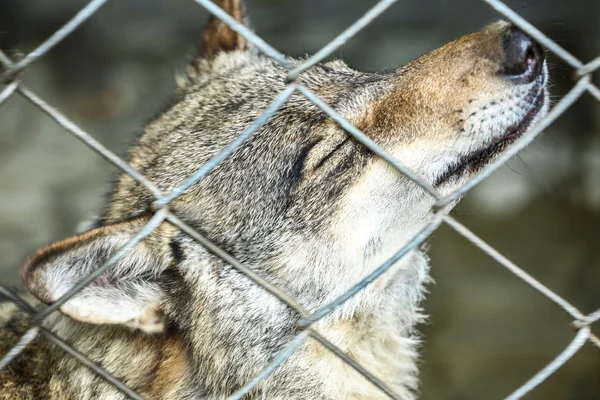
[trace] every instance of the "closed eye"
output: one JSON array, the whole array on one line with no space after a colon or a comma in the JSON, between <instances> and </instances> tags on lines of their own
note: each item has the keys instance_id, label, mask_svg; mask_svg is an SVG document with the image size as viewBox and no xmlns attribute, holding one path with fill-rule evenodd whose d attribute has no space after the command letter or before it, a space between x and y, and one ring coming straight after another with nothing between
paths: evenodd
<instances>
[{"instance_id":1,"label":"closed eye","mask_svg":"<svg viewBox=\"0 0 600 400\"><path fill-rule=\"evenodd\" d=\"M322 142L323 138L314 138L310 140L306 140L301 147L299 151L292 167L289 174L289 177L292 182L297 183L302 177L302 173L304 170L307 163L308 158L311 152L318 144Z\"/></svg>"},{"instance_id":2,"label":"closed eye","mask_svg":"<svg viewBox=\"0 0 600 400\"><path fill-rule=\"evenodd\" d=\"M314 169L318 169L321 167L331 159L333 155L345 145L350 139L351 141L351 138L348 134L344 140L339 143L332 149L321 158L319 162L315 165Z\"/></svg>"}]
</instances>

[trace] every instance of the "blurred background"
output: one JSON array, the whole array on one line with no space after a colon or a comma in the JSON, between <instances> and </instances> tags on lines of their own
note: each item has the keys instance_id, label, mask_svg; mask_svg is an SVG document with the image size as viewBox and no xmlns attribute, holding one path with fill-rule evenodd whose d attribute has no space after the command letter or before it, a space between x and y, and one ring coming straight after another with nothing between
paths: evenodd
<instances>
[{"instance_id":1,"label":"blurred background","mask_svg":"<svg viewBox=\"0 0 600 400\"><path fill-rule=\"evenodd\" d=\"M600 105L586 94L530 147L466 197L456 209L457 218L503 254L586 313L600 306ZM448 227L441 227L431 242L433 284L425 308L431 316L429 323L421 327L424 337L422 364L422 399L501 399L516 389L559 353L573 337L568 316ZM22 77L25 84L117 154L121 156L146 121L161 109L173 87L173 74L182 67L199 38L208 14L192 0L122 0L110 2L74 33L27 70ZM41 246L75 233L80 223L99 211L115 169L33 106L15 94L0 109L0 283L19 285L19 269L26 256ZM358 69L371 71L393 68L500 18L479 0L401 0L334 54ZM247 0L254 31L279 50L294 57L314 53L374 5L376 0ZM585 63L600 55L600 0L532 0L505 2ZM0 47L16 59L36 47L87 3L83 0L0 0ZM588 344L568 363L526 398L531 399L600 399L600 350ZM549 53L553 100L558 100L573 84L573 71Z\"/></svg>"}]
</instances>

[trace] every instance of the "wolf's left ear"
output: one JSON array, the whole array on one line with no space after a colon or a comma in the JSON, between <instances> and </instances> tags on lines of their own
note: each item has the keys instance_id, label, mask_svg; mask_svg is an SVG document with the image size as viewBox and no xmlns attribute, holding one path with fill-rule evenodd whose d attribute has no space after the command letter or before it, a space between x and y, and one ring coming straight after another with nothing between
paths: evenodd
<instances>
[{"instance_id":1,"label":"wolf's left ear","mask_svg":"<svg viewBox=\"0 0 600 400\"><path fill-rule=\"evenodd\" d=\"M199 49L199 56L207 58L211 58L222 52L227 52L237 50L246 50L248 45L244 37L240 35L232 29L225 23L215 16L211 16L203 35L203 39ZM242 0L219 0L215 3L231 16L239 23L244 24L246 19L245 14L245 2Z\"/></svg>"},{"instance_id":2,"label":"wolf's left ear","mask_svg":"<svg viewBox=\"0 0 600 400\"><path fill-rule=\"evenodd\" d=\"M87 323L123 325L143 330L150 333L162 331L165 326L161 306L164 296L163 290L158 282L160 274L171 265L173 258L169 244L171 235L175 229L167 224L163 224L123 256L102 275L76 294L59 308L60 310L74 319ZM118 224L104 226L74 237L55 243L39 251L27 261L22 270L22 276L26 286L32 294L44 302L53 303L96 269L103 265L123 246L128 243L149 219L144 217Z\"/></svg>"}]
</instances>

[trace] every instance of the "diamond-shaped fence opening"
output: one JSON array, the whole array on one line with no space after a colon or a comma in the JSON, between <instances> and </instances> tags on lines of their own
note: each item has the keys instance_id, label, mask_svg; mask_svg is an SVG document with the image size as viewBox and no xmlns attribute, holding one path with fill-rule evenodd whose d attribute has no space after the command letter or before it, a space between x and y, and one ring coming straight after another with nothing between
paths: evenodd
<instances>
[{"instance_id":1,"label":"diamond-shaped fence opening","mask_svg":"<svg viewBox=\"0 0 600 400\"><path fill-rule=\"evenodd\" d=\"M0 359L0 369L4 368L38 336L42 336L64 350L131 398L138 399L142 397L54 334L41 326L41 321L116 263L119 259L166 220L176 226L287 305L299 315L298 333L281 353L274 358L264 371L233 394L229 399L240 399L289 357L308 338L315 340L369 380L392 399L399 398L394 392L363 367L311 328L313 324L327 315L386 272L395 262L424 241L442 224L447 224L535 290L560 307L573 319L572 326L576 331L574 338L556 358L510 395L508 399L519 399L556 371L588 341L600 348L600 340L591 331L590 325L600 319L600 310L586 315L521 269L449 215L449 204L469 191L505 163L559 117L586 92L600 102L600 89L591 83L591 74L600 68L600 57L586 64L576 58L498 0L482 0L511 22L526 32L575 70L576 83L570 90L536 126L513 144L496 160L487 166L454 193L442 198L434 188L401 164L358 129L347 121L307 88L295 81L303 72L330 55L349 39L380 15L397 0L381 0L358 20L309 59L294 68L284 56L209 0L193 0L253 43L262 52L280 63L289 70L287 87L263 113L241 135L204 165L183 184L169 193L161 193L155 185L25 86L19 79L20 74L88 19L109 0L93 0L61 28L35 49L16 63L0 50L0 62L5 66L0 81L5 86L0 93L0 106L9 98L16 94L26 99L93 150L144 186L154 197L154 215L142 230L103 265L75 286L53 304L37 312L12 291L0 284L0 295L12 301L30 316L31 327L14 347ZM296 92L305 96L361 143L419 185L436 200L434 217L426 227L394 255L335 301L310 315L291 297L244 265L188 225L169 210L168 204L205 176L231 154L272 116Z\"/></svg>"}]
</instances>

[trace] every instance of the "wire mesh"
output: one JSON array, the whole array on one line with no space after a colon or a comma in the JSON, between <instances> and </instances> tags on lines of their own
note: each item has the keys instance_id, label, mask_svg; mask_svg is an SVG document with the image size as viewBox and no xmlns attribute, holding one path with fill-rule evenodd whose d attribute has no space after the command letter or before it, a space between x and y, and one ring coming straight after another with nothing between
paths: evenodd
<instances>
[{"instance_id":1,"label":"wire mesh","mask_svg":"<svg viewBox=\"0 0 600 400\"><path fill-rule=\"evenodd\" d=\"M577 332L574 338L556 358L510 395L507 399L519 399L554 373L588 341L600 347L600 340L591 331L590 325L600 320L600 309L587 315L521 269L449 215L449 205L475 187L523 148L567 110L586 92L600 102L600 89L591 83L591 74L600 69L600 57L585 64L549 38L499 0L482 0L511 22L522 29L575 70L576 84L535 127L514 143L499 157L452 194L443 197L423 179L405 167L303 85L297 83L296 79L306 70L330 55L397 1L381 0L358 20L314 55L295 68L281 53L209 0L194 0L267 55L289 70L287 77L287 87L265 111L235 140L172 192L163 195L155 185L20 82L18 75L75 30L109 0L92 0L66 24L18 62L14 62L0 49L0 60L5 70L0 77L0 84L6 85L0 93L0 106L16 93L22 96L101 156L140 183L154 196L154 216L138 234L103 265L76 285L55 303L37 312L8 288L0 285L0 295L13 302L22 310L31 315L31 327L11 350L0 359L0 369L5 367L37 337L41 336L54 343L131 398L138 399L142 397L54 334L41 326L42 320L116 263L125 254L164 221L169 221L284 303L300 317L297 334L283 351L274 358L264 371L228 398L239 400L288 358L309 338L315 340L366 378L392 399L399 398L394 392L341 350L311 328L313 324L324 317L386 272L392 265L425 240L443 223L447 224L532 288L550 300L573 318L572 326ZM169 203L205 176L231 154L267 121L289 98L294 92L300 93L317 106L357 140L400 172L411 179L436 199L434 216L431 222L406 245L374 271L333 302L310 315L290 296L264 279L185 223L168 209Z\"/></svg>"}]
</instances>

